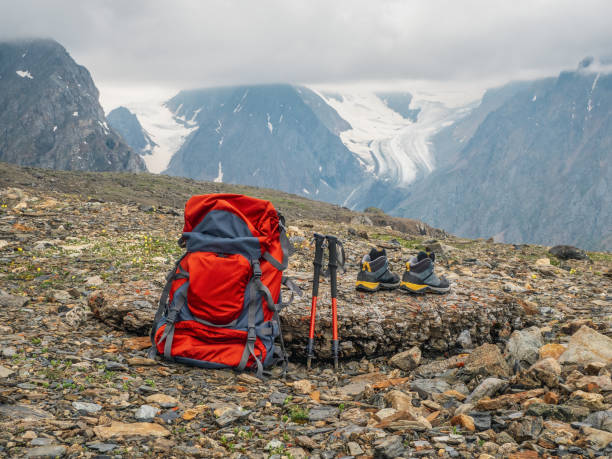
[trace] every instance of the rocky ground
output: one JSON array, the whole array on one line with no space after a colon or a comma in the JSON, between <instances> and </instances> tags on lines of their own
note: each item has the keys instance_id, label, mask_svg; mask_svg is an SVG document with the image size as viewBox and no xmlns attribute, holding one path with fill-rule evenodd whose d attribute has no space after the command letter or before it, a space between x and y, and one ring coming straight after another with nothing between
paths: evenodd
<instances>
[{"instance_id":1,"label":"rocky ground","mask_svg":"<svg viewBox=\"0 0 612 459\"><path fill-rule=\"evenodd\" d=\"M346 222L295 217L289 221L291 238L297 250L288 270L307 294L283 313L284 330L292 355L287 378L272 377L262 381L249 374L199 369L147 359L147 327L166 272L182 251L176 244L182 225L181 208L122 202L20 186L0 186L0 454L10 457L259 457L326 458L355 457L590 457L612 455L612 255L589 252L590 259L561 259L539 246L498 244L444 236L430 242L431 236L403 232L388 226L372 226L362 215ZM345 244L348 271L339 275L339 311L342 359L340 372L334 373L329 363L329 282L322 279L316 365L308 372L303 360L313 252L309 240L313 231L338 235ZM452 293L442 296L411 296L398 291L363 294L353 288L360 257L374 245L386 247L393 269L401 274L406 258L428 244L439 253L436 270L453 281Z\"/></svg>"}]
</instances>

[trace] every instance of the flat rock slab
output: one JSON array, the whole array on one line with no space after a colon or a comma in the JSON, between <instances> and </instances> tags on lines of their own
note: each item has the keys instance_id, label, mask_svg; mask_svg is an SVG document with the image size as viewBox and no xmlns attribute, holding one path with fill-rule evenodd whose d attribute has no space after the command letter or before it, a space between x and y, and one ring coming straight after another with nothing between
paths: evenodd
<instances>
[{"instance_id":1,"label":"flat rock slab","mask_svg":"<svg viewBox=\"0 0 612 459\"><path fill-rule=\"evenodd\" d=\"M501 293L497 296L490 295L481 299L454 294L444 295L411 296L397 290L372 294L362 294L353 289L355 275L341 275L338 299L338 326L340 341L340 353L342 358L359 358L363 356L389 355L414 346L437 351L446 351L455 347L460 334L467 329L478 344L490 341L502 330L511 330L514 323L524 315L524 308L512 296ZM155 312L160 287L141 280L137 285L114 284L92 294L89 299L89 305L94 315L113 327L142 335L148 335ZM308 335L310 311L309 295L305 295L280 313L286 346L293 357L304 358ZM329 287L324 279L321 284L316 326L315 352L318 358L331 359L332 322L329 293L323 291ZM302 281L301 286L305 291L310 283Z\"/></svg>"},{"instance_id":2,"label":"flat rock slab","mask_svg":"<svg viewBox=\"0 0 612 459\"><path fill-rule=\"evenodd\" d=\"M602 362L606 364L612 363L612 339L599 333L591 328L584 325L571 337L568 345L568 349L560 356L559 363L570 363L587 364L590 362Z\"/></svg>"},{"instance_id":3,"label":"flat rock slab","mask_svg":"<svg viewBox=\"0 0 612 459\"><path fill-rule=\"evenodd\" d=\"M0 291L0 306L3 307L19 308L25 305L30 299L29 297L13 295L7 294L6 292Z\"/></svg>"},{"instance_id":4,"label":"flat rock slab","mask_svg":"<svg viewBox=\"0 0 612 459\"><path fill-rule=\"evenodd\" d=\"M136 436L147 437L165 437L171 434L169 431L159 424L143 422L130 423L114 422L109 426L97 426L93 429L96 436L102 440L106 440L117 437L119 438Z\"/></svg>"},{"instance_id":5,"label":"flat rock slab","mask_svg":"<svg viewBox=\"0 0 612 459\"><path fill-rule=\"evenodd\" d=\"M45 446L40 446L27 450L26 455L27 458L51 458L62 457L66 453L67 447L60 445L49 445Z\"/></svg>"},{"instance_id":6,"label":"flat rock slab","mask_svg":"<svg viewBox=\"0 0 612 459\"><path fill-rule=\"evenodd\" d=\"M10 376L15 372L1 365L0 366L0 378L6 378Z\"/></svg>"},{"instance_id":7,"label":"flat rock slab","mask_svg":"<svg viewBox=\"0 0 612 459\"><path fill-rule=\"evenodd\" d=\"M55 419L55 416L48 412L34 406L18 404L14 405L9 404L0 405L0 419L5 418L21 421L36 421L44 419Z\"/></svg>"}]
</instances>

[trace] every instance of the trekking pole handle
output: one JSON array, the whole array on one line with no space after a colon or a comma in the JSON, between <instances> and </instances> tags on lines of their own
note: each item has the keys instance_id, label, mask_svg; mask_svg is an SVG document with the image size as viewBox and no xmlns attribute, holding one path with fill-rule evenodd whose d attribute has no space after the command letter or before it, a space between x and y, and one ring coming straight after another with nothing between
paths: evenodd
<instances>
[{"instance_id":1,"label":"trekking pole handle","mask_svg":"<svg viewBox=\"0 0 612 459\"><path fill-rule=\"evenodd\" d=\"M323 256L323 246L326 236L314 232L315 248L315 257L313 262L315 266L322 266Z\"/></svg>"},{"instance_id":2,"label":"trekking pole handle","mask_svg":"<svg viewBox=\"0 0 612 459\"><path fill-rule=\"evenodd\" d=\"M331 277L331 284L332 296L334 299L337 295L337 279L335 275L338 265L337 250L338 242L339 242L337 237L332 235L327 235L326 238L328 242L329 252L329 260L328 265Z\"/></svg>"}]
</instances>

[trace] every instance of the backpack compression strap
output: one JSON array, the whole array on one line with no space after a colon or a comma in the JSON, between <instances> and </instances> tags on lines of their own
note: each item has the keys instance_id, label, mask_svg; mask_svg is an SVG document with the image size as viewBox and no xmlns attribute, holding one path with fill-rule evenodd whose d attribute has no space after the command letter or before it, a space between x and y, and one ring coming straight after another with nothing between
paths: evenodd
<instances>
[{"instance_id":1,"label":"backpack compression strap","mask_svg":"<svg viewBox=\"0 0 612 459\"><path fill-rule=\"evenodd\" d=\"M261 361L255 353L255 344L257 337L255 325L256 315L260 299L257 293L259 291L263 292L262 287L267 290L270 300L271 298L270 292L261 281L261 270L259 261L252 261L253 276L249 284L250 300L248 305L247 318L247 338L242 356L239 364L236 370L243 371L246 367L250 355L252 356L257 366L256 376L261 379L263 378L263 365Z\"/></svg>"},{"instance_id":2,"label":"backpack compression strap","mask_svg":"<svg viewBox=\"0 0 612 459\"><path fill-rule=\"evenodd\" d=\"M272 329L262 330L257 331L255 327L255 319L259 304L261 300L257 292L261 292L265 298L269 309L273 311L273 319L277 324L279 331L279 337L281 352L281 359L283 362L283 375L286 374L286 370L288 363L288 359L284 341L279 313L282 309L291 303L296 293L300 297L302 293L298 286L290 279L283 275L282 283L288 287L292 292L291 300L284 304L279 297L279 304L275 303L269 290L266 285L261 282L261 270L259 260L252 263L253 269L253 277L250 282L250 300L247 313L248 321L248 333L244 351L237 369L242 372L246 367L250 355L253 357L257 366L256 374L258 378L263 378L263 365L261 361L257 356L255 352L255 344L258 333L262 334L272 333Z\"/></svg>"}]
</instances>

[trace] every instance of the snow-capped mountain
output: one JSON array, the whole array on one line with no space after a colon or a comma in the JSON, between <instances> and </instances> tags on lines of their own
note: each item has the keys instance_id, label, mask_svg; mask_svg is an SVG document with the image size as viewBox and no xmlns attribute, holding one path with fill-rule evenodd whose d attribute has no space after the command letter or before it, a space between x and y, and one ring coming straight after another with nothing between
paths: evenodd
<instances>
[{"instance_id":1,"label":"snow-capped mountain","mask_svg":"<svg viewBox=\"0 0 612 459\"><path fill-rule=\"evenodd\" d=\"M174 113L176 119L188 126L197 126L170 161L165 173L207 180L248 184L263 187L275 188L323 200L338 202L363 180L363 173L357 160L333 131L348 127L333 109L317 100L317 96L306 88L287 85L263 85L257 86L218 88L202 90L183 91L169 101L166 106Z\"/></svg>"},{"instance_id":2,"label":"snow-capped mountain","mask_svg":"<svg viewBox=\"0 0 612 459\"><path fill-rule=\"evenodd\" d=\"M440 133L436 145L445 145L442 166L423 180L412 184L403 202L391 210L398 215L409 215L466 237L494 237L497 241L577 245L588 249L612 250L612 73L601 71L586 61L577 70L561 72L557 77L512 84L487 92L480 105L465 118Z\"/></svg>"},{"instance_id":3,"label":"snow-capped mountain","mask_svg":"<svg viewBox=\"0 0 612 459\"><path fill-rule=\"evenodd\" d=\"M287 85L264 85L258 86L217 88L183 91L165 103L158 101L151 103L126 103L127 107L137 115L144 128L136 134L125 133L124 137L149 135L155 144L150 155L143 156L149 170L203 179L273 187L303 195L328 200L353 208L360 208L375 202L389 207L402 197L395 191L430 173L436 166L431 144L432 136L461 116L466 109L461 106L448 107L429 95L415 98L408 92L380 92L344 89L335 91ZM288 164L300 173L288 172Z\"/></svg>"},{"instance_id":4,"label":"snow-capped mountain","mask_svg":"<svg viewBox=\"0 0 612 459\"><path fill-rule=\"evenodd\" d=\"M357 209L374 206L396 215L417 218L460 235L471 237L495 236L503 241L577 244L586 247L609 249L611 220L610 133L610 74L584 63L578 71L560 73L559 77L511 83L485 92L483 97L456 99L440 92L416 88L412 93L370 91L348 88L310 88L287 85L232 87L182 91L163 105L147 106L148 111L133 109L158 145L146 161L151 170L206 180L238 183L275 188ZM174 142L159 142L166 137ZM164 119L163 123L149 121Z\"/></svg>"}]
</instances>

